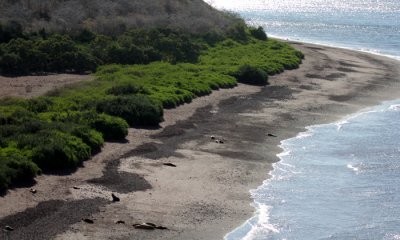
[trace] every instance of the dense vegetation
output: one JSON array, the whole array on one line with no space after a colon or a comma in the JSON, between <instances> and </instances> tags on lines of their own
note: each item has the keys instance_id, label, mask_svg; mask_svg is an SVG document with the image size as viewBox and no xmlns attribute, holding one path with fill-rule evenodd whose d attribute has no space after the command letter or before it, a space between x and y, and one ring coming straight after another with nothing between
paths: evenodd
<instances>
[{"instance_id":1,"label":"dense vegetation","mask_svg":"<svg viewBox=\"0 0 400 240\"><path fill-rule=\"evenodd\" d=\"M2 47L2 51L8 54L24 54L31 51L47 52L42 65L38 61L22 64L28 72L42 66L44 71L51 67L67 66L71 70L79 70L72 66L73 56L79 55L81 71L88 70L83 63L82 56L87 56L87 62L100 64L96 72L97 80L89 82L77 84L53 91L45 96L28 100L14 99L3 99L0 103L0 189L4 189L13 183L31 178L43 171L51 171L77 167L94 153L100 150L105 141L119 141L124 139L128 132L128 127L155 127L163 120L163 108L170 108L190 102L193 98L211 93L215 89L233 87L239 82L261 85L268 84L268 75L276 74L286 69L296 68L301 62L303 55L287 44L272 40L261 34L259 29L248 28L243 25L235 25L225 34L209 33L201 35L188 34L170 30L130 31L117 38L109 38L86 31L78 36L54 35L45 37L12 39ZM28 61L30 54L22 56L20 61ZM41 48L42 43L47 47Z\"/></svg>"},{"instance_id":2,"label":"dense vegetation","mask_svg":"<svg viewBox=\"0 0 400 240\"><path fill-rule=\"evenodd\" d=\"M117 0L86 0L82 1L70 0L2 0L0 3L0 22L14 21L18 21L26 31L37 31L44 29L49 32L64 32L73 33L86 28L100 34L111 36L115 36L125 32L129 29L136 28L167 28L180 29L192 33L199 33L211 29L222 31L231 25L242 20L230 14L214 9L202 0Z\"/></svg>"},{"instance_id":3,"label":"dense vegetation","mask_svg":"<svg viewBox=\"0 0 400 240\"><path fill-rule=\"evenodd\" d=\"M78 72L93 71L100 65L113 63L124 64L146 64L150 62L162 60L173 63L178 62L196 62L201 50L204 46L195 40L200 39L206 39L210 38L208 35L200 36L167 29L139 30L133 30L114 38L101 35L97 35L88 30L82 30L79 34L72 36L68 35L54 34L49 35L44 31L25 34L19 33L19 27L8 27L6 31L0 27L0 34L5 42L0 45L0 73L7 74L23 74L35 72ZM222 38L224 36L220 35L216 37Z\"/></svg>"}]
</instances>

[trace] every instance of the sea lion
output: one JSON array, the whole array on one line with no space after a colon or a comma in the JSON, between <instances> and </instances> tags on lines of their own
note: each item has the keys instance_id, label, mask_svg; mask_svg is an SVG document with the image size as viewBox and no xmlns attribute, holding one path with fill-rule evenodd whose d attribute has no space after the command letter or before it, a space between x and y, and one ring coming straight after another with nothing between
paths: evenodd
<instances>
[{"instance_id":1,"label":"sea lion","mask_svg":"<svg viewBox=\"0 0 400 240\"><path fill-rule=\"evenodd\" d=\"M171 167L178 167L174 164L170 163L163 163L163 165Z\"/></svg>"},{"instance_id":2,"label":"sea lion","mask_svg":"<svg viewBox=\"0 0 400 240\"><path fill-rule=\"evenodd\" d=\"M116 196L116 195L112 193L112 201L115 202L119 202L120 200L120 198Z\"/></svg>"},{"instance_id":3,"label":"sea lion","mask_svg":"<svg viewBox=\"0 0 400 240\"><path fill-rule=\"evenodd\" d=\"M8 232L16 230L10 226L6 225L8 226L5 226L3 230Z\"/></svg>"},{"instance_id":4,"label":"sea lion","mask_svg":"<svg viewBox=\"0 0 400 240\"><path fill-rule=\"evenodd\" d=\"M271 137L278 137L276 135L272 134L269 133L268 136Z\"/></svg>"},{"instance_id":5,"label":"sea lion","mask_svg":"<svg viewBox=\"0 0 400 240\"><path fill-rule=\"evenodd\" d=\"M135 227L133 228L139 229L150 230L154 230L155 228L155 226L147 224L148 223L144 223L140 224L136 224L132 225Z\"/></svg>"},{"instance_id":6,"label":"sea lion","mask_svg":"<svg viewBox=\"0 0 400 240\"><path fill-rule=\"evenodd\" d=\"M95 222L91 219L85 218L81 220L84 221L84 222L89 224L93 224Z\"/></svg>"},{"instance_id":7,"label":"sea lion","mask_svg":"<svg viewBox=\"0 0 400 240\"><path fill-rule=\"evenodd\" d=\"M125 224L125 221L119 220L115 222L117 223L115 224Z\"/></svg>"},{"instance_id":8,"label":"sea lion","mask_svg":"<svg viewBox=\"0 0 400 240\"><path fill-rule=\"evenodd\" d=\"M156 226L156 229L163 230L168 230L168 228L163 226Z\"/></svg>"}]
</instances>

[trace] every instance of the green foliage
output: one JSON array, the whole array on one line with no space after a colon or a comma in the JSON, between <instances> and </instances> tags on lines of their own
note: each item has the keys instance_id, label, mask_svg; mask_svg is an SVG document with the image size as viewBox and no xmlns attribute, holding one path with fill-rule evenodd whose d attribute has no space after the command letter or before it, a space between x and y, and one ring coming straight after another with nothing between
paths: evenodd
<instances>
[{"instance_id":1,"label":"green foliage","mask_svg":"<svg viewBox=\"0 0 400 240\"><path fill-rule=\"evenodd\" d=\"M167 29L137 30L132 30L114 39L109 37L98 35L86 29L74 36L55 34L49 35L44 32L26 34L22 37L16 35L6 44L1 45L0 58L0 72L7 74L21 74L35 72L77 72L94 71L99 65L104 64L116 63L121 64L146 64L150 62L162 60L172 63L183 62L196 62L206 42L202 35L195 36L175 30ZM207 38L210 42L222 40L222 35L211 34Z\"/></svg>"},{"instance_id":2,"label":"green foliage","mask_svg":"<svg viewBox=\"0 0 400 240\"><path fill-rule=\"evenodd\" d=\"M264 85L268 84L268 74L263 70L259 68L253 67L249 65L244 65L239 68L238 72L234 74L234 75L239 82L244 83L255 85Z\"/></svg>"},{"instance_id":3,"label":"green foliage","mask_svg":"<svg viewBox=\"0 0 400 240\"><path fill-rule=\"evenodd\" d=\"M90 120L90 126L91 126L97 130L97 131L102 133L105 140L110 141L116 141L124 139L128 134L128 128L129 126L126 121L122 119L117 117L113 117L105 114L100 114L95 118Z\"/></svg>"},{"instance_id":4,"label":"green foliage","mask_svg":"<svg viewBox=\"0 0 400 240\"><path fill-rule=\"evenodd\" d=\"M99 112L103 112L110 115L120 117L127 121L128 124L132 126L151 126L158 125L163 119L163 111L162 107L145 96L131 96L129 97L117 97L98 102L97 109Z\"/></svg>"},{"instance_id":5,"label":"green foliage","mask_svg":"<svg viewBox=\"0 0 400 240\"><path fill-rule=\"evenodd\" d=\"M79 138L72 135L55 130L43 130L35 134L20 135L18 143L20 148L32 148L32 161L38 165L43 170L59 170L79 166L81 162L89 158L91 154L90 147Z\"/></svg>"},{"instance_id":6,"label":"green foliage","mask_svg":"<svg viewBox=\"0 0 400 240\"><path fill-rule=\"evenodd\" d=\"M201 55L200 60L201 65L212 67L216 71L231 75L235 75L241 66L247 65L264 70L269 75L277 74L287 69L293 69L298 67L302 60L303 54L289 45L285 43L270 39L263 41L253 39L244 45L231 40L226 40Z\"/></svg>"},{"instance_id":7,"label":"green foliage","mask_svg":"<svg viewBox=\"0 0 400 240\"><path fill-rule=\"evenodd\" d=\"M8 146L4 148L0 148L0 191L2 191L9 187L10 184L32 179L32 178L41 173L41 171L36 164L30 161L31 153L28 151L21 150L13 146Z\"/></svg>"},{"instance_id":8,"label":"green foliage","mask_svg":"<svg viewBox=\"0 0 400 240\"><path fill-rule=\"evenodd\" d=\"M141 93L146 94L147 92L145 88L141 86L139 86L139 87L129 83L127 84L123 84L114 86L106 91L107 94L112 95L118 96L123 95L128 95Z\"/></svg>"},{"instance_id":9,"label":"green foliage","mask_svg":"<svg viewBox=\"0 0 400 240\"><path fill-rule=\"evenodd\" d=\"M228 30L227 36L231 38L236 41L241 42L247 42L249 39L249 37L247 33L247 26L243 23L238 23L234 25Z\"/></svg>"},{"instance_id":10,"label":"green foliage","mask_svg":"<svg viewBox=\"0 0 400 240\"><path fill-rule=\"evenodd\" d=\"M260 85L267 84L268 76L288 69L297 68L304 55L287 44L274 40L259 40L252 30L238 24L227 35L214 31L203 35L195 36L169 30L138 30L129 32L115 39L102 36L94 36L87 31L74 39L64 35L55 35L23 39L14 39L0 46L0 68L2 72L7 68L13 71L33 71L37 69L45 71L83 71L94 68L99 64L116 62L129 64L140 63L135 65L125 65L111 64L98 67L95 80L65 87L45 96L28 100L9 98L0 101L0 188L5 188L25 176L30 179L42 170L47 171L77 167L93 153L99 151L105 141L121 141L128 135L128 126L157 126L163 119L163 108L172 108L191 101L197 97L209 94L216 89L234 87L238 82ZM5 59L14 54L12 61Z\"/></svg>"},{"instance_id":11,"label":"green foliage","mask_svg":"<svg viewBox=\"0 0 400 240\"><path fill-rule=\"evenodd\" d=\"M12 39L18 38L23 36L23 28L21 24L15 21L10 21L4 24L5 25L0 24L0 43L4 43L8 42Z\"/></svg>"},{"instance_id":12,"label":"green foliage","mask_svg":"<svg viewBox=\"0 0 400 240\"><path fill-rule=\"evenodd\" d=\"M252 28L249 28L250 34L255 38L259 40L265 41L266 39L267 41L267 35L262 27L261 26L257 28L250 27Z\"/></svg>"}]
</instances>

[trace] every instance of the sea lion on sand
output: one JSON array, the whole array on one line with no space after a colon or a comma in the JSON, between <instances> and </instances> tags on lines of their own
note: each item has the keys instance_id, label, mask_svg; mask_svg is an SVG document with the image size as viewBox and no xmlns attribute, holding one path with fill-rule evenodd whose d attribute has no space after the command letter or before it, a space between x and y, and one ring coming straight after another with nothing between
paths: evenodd
<instances>
[{"instance_id":1,"label":"sea lion on sand","mask_svg":"<svg viewBox=\"0 0 400 240\"><path fill-rule=\"evenodd\" d=\"M163 163L163 165L173 167L178 167L174 164L170 163Z\"/></svg>"},{"instance_id":2,"label":"sea lion on sand","mask_svg":"<svg viewBox=\"0 0 400 240\"><path fill-rule=\"evenodd\" d=\"M6 225L8 226L5 226L3 230L7 232L14 231L15 229L10 226Z\"/></svg>"},{"instance_id":3,"label":"sea lion on sand","mask_svg":"<svg viewBox=\"0 0 400 240\"><path fill-rule=\"evenodd\" d=\"M91 219L85 218L81 220L84 221L84 222L89 224L93 224L95 222Z\"/></svg>"},{"instance_id":4,"label":"sea lion on sand","mask_svg":"<svg viewBox=\"0 0 400 240\"><path fill-rule=\"evenodd\" d=\"M116 196L116 195L112 193L112 201L115 202L119 202L120 200L120 198Z\"/></svg>"}]
</instances>

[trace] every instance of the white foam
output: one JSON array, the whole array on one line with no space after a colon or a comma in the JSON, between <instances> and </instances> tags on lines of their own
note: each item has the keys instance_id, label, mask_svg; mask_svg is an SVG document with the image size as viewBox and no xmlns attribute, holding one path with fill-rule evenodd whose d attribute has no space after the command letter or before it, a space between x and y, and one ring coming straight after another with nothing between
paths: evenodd
<instances>
[{"instance_id":1,"label":"white foam","mask_svg":"<svg viewBox=\"0 0 400 240\"><path fill-rule=\"evenodd\" d=\"M372 110L372 108L368 108L360 112L353 114L350 115L335 123L336 127L337 125L337 130L340 131L344 125L349 124L351 120L359 117L366 114L378 112L380 110Z\"/></svg>"},{"instance_id":2,"label":"white foam","mask_svg":"<svg viewBox=\"0 0 400 240\"><path fill-rule=\"evenodd\" d=\"M399 111L400 109L400 104L393 104L395 105L391 105L389 108L389 110L395 111Z\"/></svg>"},{"instance_id":3,"label":"white foam","mask_svg":"<svg viewBox=\"0 0 400 240\"><path fill-rule=\"evenodd\" d=\"M309 138L307 137L311 137L315 134L310 130L308 131L299 133L296 138L300 139Z\"/></svg>"},{"instance_id":4,"label":"white foam","mask_svg":"<svg viewBox=\"0 0 400 240\"><path fill-rule=\"evenodd\" d=\"M265 235L271 233L278 233L280 232L278 228L273 224L269 223L270 217L270 211L271 207L267 205L262 204L258 204L257 208L256 217L257 215L257 220L255 224L252 224L249 222L251 226L252 226L250 231L241 239L244 240L249 240L254 239L255 236Z\"/></svg>"},{"instance_id":5,"label":"white foam","mask_svg":"<svg viewBox=\"0 0 400 240\"><path fill-rule=\"evenodd\" d=\"M347 168L348 168L352 170L357 173L359 170L359 168L354 166L351 164L347 164Z\"/></svg>"}]
</instances>

